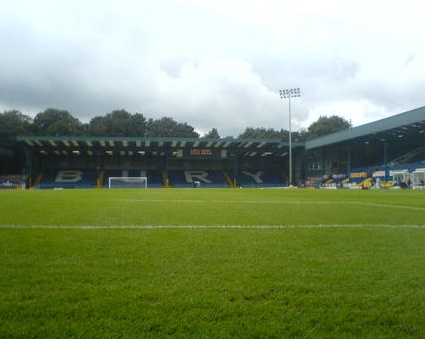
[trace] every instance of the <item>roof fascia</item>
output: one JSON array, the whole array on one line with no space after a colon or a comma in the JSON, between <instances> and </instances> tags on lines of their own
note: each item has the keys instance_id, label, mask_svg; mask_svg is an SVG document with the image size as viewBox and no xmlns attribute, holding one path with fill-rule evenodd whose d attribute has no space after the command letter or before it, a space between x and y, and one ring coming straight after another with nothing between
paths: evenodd
<instances>
[{"instance_id":1,"label":"roof fascia","mask_svg":"<svg viewBox=\"0 0 425 339\"><path fill-rule=\"evenodd\" d=\"M387 118L363 125L351 128L343 131L330 134L314 139L310 140L305 143L306 147L306 150L317 148L333 144L342 142L371 134L385 131L425 120L425 106Z\"/></svg>"}]
</instances>

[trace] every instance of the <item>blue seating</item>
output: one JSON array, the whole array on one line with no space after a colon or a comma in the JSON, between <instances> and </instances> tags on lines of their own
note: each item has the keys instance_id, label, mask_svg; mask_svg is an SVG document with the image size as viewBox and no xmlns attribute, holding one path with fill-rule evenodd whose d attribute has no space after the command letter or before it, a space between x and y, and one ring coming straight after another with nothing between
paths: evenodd
<instances>
[{"instance_id":1,"label":"blue seating","mask_svg":"<svg viewBox=\"0 0 425 339\"><path fill-rule=\"evenodd\" d=\"M237 181L237 185L244 187L277 187L286 186L289 184L282 175L282 174L277 171L269 170L241 170L238 174Z\"/></svg>"},{"instance_id":2,"label":"blue seating","mask_svg":"<svg viewBox=\"0 0 425 339\"><path fill-rule=\"evenodd\" d=\"M55 170L50 169L45 171L41 182L35 187L41 189L57 189L62 188L66 189L71 188L94 188L96 185L97 175L97 171L95 170L82 169L62 170L55 169Z\"/></svg>"},{"instance_id":3,"label":"blue seating","mask_svg":"<svg viewBox=\"0 0 425 339\"><path fill-rule=\"evenodd\" d=\"M169 182L172 187L182 188L193 187L199 182L200 187L211 187L209 188L218 187L226 187L229 185L224 175L223 171L215 170L169 170L168 175Z\"/></svg>"}]
</instances>

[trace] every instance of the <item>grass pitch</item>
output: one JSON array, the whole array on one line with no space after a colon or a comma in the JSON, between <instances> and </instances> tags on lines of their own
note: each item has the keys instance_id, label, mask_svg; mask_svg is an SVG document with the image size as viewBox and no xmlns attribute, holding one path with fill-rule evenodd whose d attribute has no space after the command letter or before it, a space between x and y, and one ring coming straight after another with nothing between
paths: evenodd
<instances>
[{"instance_id":1,"label":"grass pitch","mask_svg":"<svg viewBox=\"0 0 425 339\"><path fill-rule=\"evenodd\" d=\"M0 191L0 337L30 338L39 337L106 337L253 338L394 338L425 337L425 291L422 284L425 279L425 191L347 191L255 189L149 189L136 190Z\"/></svg>"}]
</instances>

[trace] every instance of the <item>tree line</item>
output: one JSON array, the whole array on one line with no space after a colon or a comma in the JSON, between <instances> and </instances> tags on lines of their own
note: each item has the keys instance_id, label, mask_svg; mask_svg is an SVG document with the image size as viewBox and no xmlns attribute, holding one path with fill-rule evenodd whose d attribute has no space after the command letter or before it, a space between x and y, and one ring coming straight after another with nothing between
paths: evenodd
<instances>
[{"instance_id":1,"label":"tree line","mask_svg":"<svg viewBox=\"0 0 425 339\"><path fill-rule=\"evenodd\" d=\"M194 127L185 122L179 122L170 117L164 117L157 119L147 119L142 113L130 113L125 110L115 110L103 116L96 116L87 123L83 123L66 110L49 108L39 113L33 118L17 110L11 110L0 113L0 145L7 148L8 144L13 143L16 136L20 135L47 136L76 136L99 137L171 137L194 138L221 138L217 128L213 128L207 133L201 136ZM292 141L303 141L311 139L327 134L350 128L352 124L341 117L335 116L328 117L322 116L305 130L292 132ZM285 141L289 140L289 131L282 129L249 127L236 138L277 138Z\"/></svg>"}]
</instances>

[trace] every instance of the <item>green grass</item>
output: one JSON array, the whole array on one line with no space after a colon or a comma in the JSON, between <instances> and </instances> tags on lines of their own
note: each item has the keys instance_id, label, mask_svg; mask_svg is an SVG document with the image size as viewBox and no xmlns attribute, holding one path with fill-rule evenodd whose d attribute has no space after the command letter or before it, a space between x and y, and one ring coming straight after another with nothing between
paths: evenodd
<instances>
[{"instance_id":1,"label":"green grass","mask_svg":"<svg viewBox=\"0 0 425 339\"><path fill-rule=\"evenodd\" d=\"M150 190L112 190L12 191L0 192L0 198L2 210L0 225L100 226L173 225L348 225L420 225L424 224L425 202L425 192L419 191L351 191L345 190L337 191L315 190L241 189L154 189Z\"/></svg>"},{"instance_id":2,"label":"green grass","mask_svg":"<svg viewBox=\"0 0 425 339\"><path fill-rule=\"evenodd\" d=\"M5 191L0 193L0 337L19 338L96 337L197 338L425 338L425 251L425 191L354 191L222 189L153 190L127 190Z\"/></svg>"}]
</instances>

